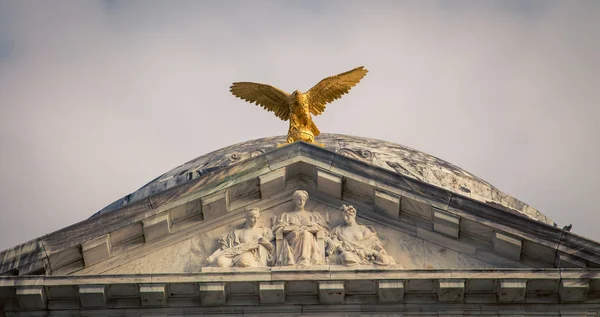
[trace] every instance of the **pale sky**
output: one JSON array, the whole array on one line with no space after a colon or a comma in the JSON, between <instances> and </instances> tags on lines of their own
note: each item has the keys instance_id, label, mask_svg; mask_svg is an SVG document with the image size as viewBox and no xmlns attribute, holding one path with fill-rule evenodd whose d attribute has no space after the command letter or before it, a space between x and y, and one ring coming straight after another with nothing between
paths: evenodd
<instances>
[{"instance_id":1,"label":"pale sky","mask_svg":"<svg viewBox=\"0 0 600 317\"><path fill-rule=\"evenodd\" d=\"M233 81L252 81L271 84L290 92L296 89L305 91L322 78L363 65L371 72L348 95L328 106L326 113L314 119L321 131L370 137L406 145L454 163L544 213L562 226L573 223L573 232L600 241L599 181L600 131L600 1L509 1L346 1L48 1L0 0L0 251L83 220L114 201L134 191L161 174L193 158L237 142L287 133L287 124L266 111L233 97L227 90Z\"/></svg>"}]
</instances>

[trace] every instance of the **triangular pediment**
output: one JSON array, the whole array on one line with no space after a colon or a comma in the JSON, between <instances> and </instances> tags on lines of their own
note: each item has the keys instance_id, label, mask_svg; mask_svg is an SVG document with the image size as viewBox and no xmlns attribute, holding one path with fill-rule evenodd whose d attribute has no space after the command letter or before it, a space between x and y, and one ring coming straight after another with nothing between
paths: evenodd
<instances>
[{"instance_id":1,"label":"triangular pediment","mask_svg":"<svg viewBox=\"0 0 600 317\"><path fill-rule=\"evenodd\" d=\"M118 261L99 263L96 267L83 270L74 274L141 274L164 273L191 273L205 271L207 267L216 266L208 262L207 258L219 248L218 240L235 230L244 227L243 211L236 211L211 226L195 231L191 231L166 245L159 239L156 243L148 245L145 251L129 255ZM426 239L435 240L433 231L430 236L419 237L416 231L407 231L403 228L384 221L387 216L368 209L360 209L357 221L360 225L368 226L374 230L387 254L395 260L393 264L378 267L405 269L450 269L517 267L527 267L519 262L504 259L500 257L484 257L476 254L475 248L458 248L450 244L446 246L442 245L445 237L439 236L437 242L431 242ZM291 211L294 207L290 197L294 189L289 189L271 198L252 204L252 206L260 206L261 210L258 226L271 229L276 218L284 213ZM316 192L307 203L306 209L313 213L318 213L331 229L343 224L342 214L334 204L336 200ZM327 265L340 265L334 255L327 258Z\"/></svg>"},{"instance_id":2,"label":"triangular pediment","mask_svg":"<svg viewBox=\"0 0 600 317\"><path fill-rule=\"evenodd\" d=\"M271 227L271 218L291 209L291 195L294 190L305 189L310 193L309 207L329 220L333 228L341 223L339 207L343 204L355 206L358 211L358 222L373 227L385 249L396 261L395 267L409 269L523 268L596 267L600 264L600 247L597 243L525 217L500 206L486 204L410 178L301 142L279 148L191 179L184 184L129 204L115 211L97 216L2 253L2 274L31 274L68 275L197 272L207 265L206 258L217 246L216 241L224 234L244 224L243 211L249 207L261 207L261 225Z\"/></svg>"}]
</instances>

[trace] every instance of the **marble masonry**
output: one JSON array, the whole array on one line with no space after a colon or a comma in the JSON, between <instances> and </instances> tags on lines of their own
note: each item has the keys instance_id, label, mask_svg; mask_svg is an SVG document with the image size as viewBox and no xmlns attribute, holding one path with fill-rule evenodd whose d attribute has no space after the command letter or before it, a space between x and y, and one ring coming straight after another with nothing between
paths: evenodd
<instances>
[{"instance_id":1,"label":"marble masonry","mask_svg":"<svg viewBox=\"0 0 600 317\"><path fill-rule=\"evenodd\" d=\"M107 206L87 220L0 252L0 316L391 316L600 316L600 244L557 227L547 216L458 167L421 152L384 141L324 133L315 139L321 146L300 142L279 146L286 136L261 139L238 144L204 155L163 174L139 190Z\"/></svg>"}]
</instances>

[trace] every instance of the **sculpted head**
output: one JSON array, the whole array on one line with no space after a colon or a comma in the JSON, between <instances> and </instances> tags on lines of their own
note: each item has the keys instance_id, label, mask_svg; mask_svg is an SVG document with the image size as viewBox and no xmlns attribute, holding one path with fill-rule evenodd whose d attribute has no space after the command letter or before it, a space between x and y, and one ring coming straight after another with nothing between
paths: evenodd
<instances>
[{"instance_id":1,"label":"sculpted head","mask_svg":"<svg viewBox=\"0 0 600 317\"><path fill-rule=\"evenodd\" d=\"M302 103L306 97L301 91L297 90L295 90L292 94L293 99L298 102Z\"/></svg>"},{"instance_id":2,"label":"sculpted head","mask_svg":"<svg viewBox=\"0 0 600 317\"><path fill-rule=\"evenodd\" d=\"M246 226L249 228L254 228L257 224L260 213L260 209L256 207L252 207L254 208L249 208L245 210Z\"/></svg>"},{"instance_id":3,"label":"sculpted head","mask_svg":"<svg viewBox=\"0 0 600 317\"><path fill-rule=\"evenodd\" d=\"M343 205L340 209L343 214L344 220L346 224L351 225L349 224L353 224L357 221L355 220L357 212L355 208L351 205Z\"/></svg>"},{"instance_id":4,"label":"sculpted head","mask_svg":"<svg viewBox=\"0 0 600 317\"><path fill-rule=\"evenodd\" d=\"M294 203L298 209L300 209L304 208L305 204L308 199L309 196L307 192L303 190L297 190L293 193L292 198Z\"/></svg>"}]
</instances>

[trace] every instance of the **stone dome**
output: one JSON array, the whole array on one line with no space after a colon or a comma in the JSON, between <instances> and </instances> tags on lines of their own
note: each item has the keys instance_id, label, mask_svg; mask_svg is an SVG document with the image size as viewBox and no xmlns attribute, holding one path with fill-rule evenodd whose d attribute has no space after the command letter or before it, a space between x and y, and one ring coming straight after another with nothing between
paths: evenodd
<instances>
[{"instance_id":1,"label":"stone dome","mask_svg":"<svg viewBox=\"0 0 600 317\"><path fill-rule=\"evenodd\" d=\"M324 144L325 149L396 173L400 175L419 180L469 198L485 203L504 206L534 220L553 225L552 220L532 207L517 199L502 192L487 182L464 170L459 167L438 158L405 146L375 139L337 134L324 134L317 137L316 141ZM274 136L248 141L229 146L198 157L165 173L147 184L138 190L118 200L96 213L92 217L118 209L128 204L161 192L194 178L267 152L277 148L277 145L286 142L286 136Z\"/></svg>"}]
</instances>

